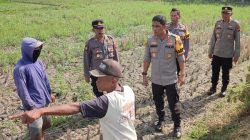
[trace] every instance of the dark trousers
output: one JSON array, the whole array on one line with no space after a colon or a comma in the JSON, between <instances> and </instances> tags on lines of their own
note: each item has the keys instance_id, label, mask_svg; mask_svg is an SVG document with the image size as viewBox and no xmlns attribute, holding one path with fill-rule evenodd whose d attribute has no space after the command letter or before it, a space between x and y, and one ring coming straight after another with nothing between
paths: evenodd
<instances>
[{"instance_id":1,"label":"dark trousers","mask_svg":"<svg viewBox=\"0 0 250 140\"><path fill-rule=\"evenodd\" d=\"M176 83L174 84L164 86L160 85L159 85L152 83L152 85L153 99L156 107L156 111L159 118L159 121L164 121L165 112L164 109L164 94L166 93L170 110L171 112L172 119L174 122L175 127L180 127L181 118L180 117L181 109L180 107L179 96L177 92L177 87Z\"/></svg>"},{"instance_id":2,"label":"dark trousers","mask_svg":"<svg viewBox=\"0 0 250 140\"><path fill-rule=\"evenodd\" d=\"M90 77L91 79L91 85L93 89L93 91L96 97L99 97L103 95L103 92L99 92L96 85L97 77L95 77L91 75Z\"/></svg>"},{"instance_id":3,"label":"dark trousers","mask_svg":"<svg viewBox=\"0 0 250 140\"><path fill-rule=\"evenodd\" d=\"M216 88L216 87L218 83L219 78L220 68L222 68L222 86L221 90L222 92L226 90L229 83L229 74L230 70L232 67L232 58L225 58L219 57L214 55L212 59L212 64L211 62L212 68L212 76L211 80L212 84L212 88Z\"/></svg>"}]
</instances>

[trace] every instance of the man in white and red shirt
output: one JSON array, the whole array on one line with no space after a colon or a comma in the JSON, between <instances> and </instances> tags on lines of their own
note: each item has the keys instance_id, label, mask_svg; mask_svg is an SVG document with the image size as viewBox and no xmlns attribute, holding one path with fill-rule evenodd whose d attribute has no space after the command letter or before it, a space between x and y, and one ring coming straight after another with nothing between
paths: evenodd
<instances>
[{"instance_id":1,"label":"man in white and red shirt","mask_svg":"<svg viewBox=\"0 0 250 140\"><path fill-rule=\"evenodd\" d=\"M90 73L98 78L97 82L97 86L98 90L108 94L105 94L92 100L81 102L83 103L73 103L37 109L19 114L11 116L10 115L10 119L21 118L23 123L30 123L38 118L43 115L70 115L75 114L81 112L83 117L91 118L93 117L100 118L101 131L102 131L104 140L137 140L136 132L134 127L135 111L135 98L134 94L132 90L129 86L122 86L118 83L119 79L123 77L122 74L123 69L121 65L117 61L109 59L104 59L97 69L90 71Z\"/></svg>"}]
</instances>

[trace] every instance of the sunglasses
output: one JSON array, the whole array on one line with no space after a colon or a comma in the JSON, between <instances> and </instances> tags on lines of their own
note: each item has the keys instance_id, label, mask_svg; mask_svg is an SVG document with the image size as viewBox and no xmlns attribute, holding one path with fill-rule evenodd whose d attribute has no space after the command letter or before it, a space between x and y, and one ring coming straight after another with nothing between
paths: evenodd
<instances>
[{"instance_id":1,"label":"sunglasses","mask_svg":"<svg viewBox=\"0 0 250 140\"><path fill-rule=\"evenodd\" d=\"M106 27L94 27L95 29L100 30L104 29Z\"/></svg>"},{"instance_id":2,"label":"sunglasses","mask_svg":"<svg viewBox=\"0 0 250 140\"><path fill-rule=\"evenodd\" d=\"M229 14L231 13L225 12L220 12L223 14Z\"/></svg>"}]
</instances>

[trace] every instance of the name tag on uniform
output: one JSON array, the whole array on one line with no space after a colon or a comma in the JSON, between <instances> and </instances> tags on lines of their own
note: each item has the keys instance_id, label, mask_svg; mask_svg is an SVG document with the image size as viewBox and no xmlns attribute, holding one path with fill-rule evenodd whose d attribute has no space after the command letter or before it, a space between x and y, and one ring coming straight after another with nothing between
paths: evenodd
<instances>
[{"instance_id":1,"label":"name tag on uniform","mask_svg":"<svg viewBox=\"0 0 250 140\"><path fill-rule=\"evenodd\" d=\"M165 48L170 48L170 49L174 48L173 43L172 46L170 46L166 45Z\"/></svg>"}]
</instances>

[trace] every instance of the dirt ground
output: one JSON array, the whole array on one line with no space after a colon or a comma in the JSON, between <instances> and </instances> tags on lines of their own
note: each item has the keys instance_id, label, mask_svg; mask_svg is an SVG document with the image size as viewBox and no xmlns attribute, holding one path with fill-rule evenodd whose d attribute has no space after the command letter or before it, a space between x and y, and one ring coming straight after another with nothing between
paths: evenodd
<instances>
[{"instance_id":1,"label":"dirt ground","mask_svg":"<svg viewBox=\"0 0 250 140\"><path fill-rule=\"evenodd\" d=\"M183 107L182 122L182 130L183 134L187 134L195 124L195 121L204 116L214 107L215 103L221 102L225 102L227 98L219 98L217 94L213 96L207 96L205 93L210 86L211 68L209 59L207 56L207 51L208 47L207 43L200 43L203 41L198 41L198 44L195 40L191 42L192 48L190 54L190 56L186 64L186 84L180 87L180 99ZM147 140L160 139L172 139L172 134L173 124L167 103L165 108L166 112L166 121L164 131L163 133L155 132L154 127L153 127L157 120L154 104L152 99L151 86L145 88L142 84L142 68L144 51L144 47L136 47L130 50L121 52L121 63L125 68L124 72L125 77L121 79L121 83L131 86L136 96L136 118L135 125L139 139ZM7 116L13 113L20 111L20 101L16 93L11 73L7 76L0 73L0 81L1 85L0 87L6 90L0 94L0 139L6 140L17 139L23 139L26 134L26 126L19 123L15 124L7 119ZM69 123L60 126L50 131L46 131L46 139L56 139L60 140L69 139L76 140L81 139L99 139L99 125L97 120L82 120L80 115L74 115ZM230 74L230 87L245 80L245 75L246 67L250 64L249 60L244 61L234 66ZM219 84L217 91L220 91L221 84ZM221 77L219 82L221 83Z\"/></svg>"}]
</instances>

